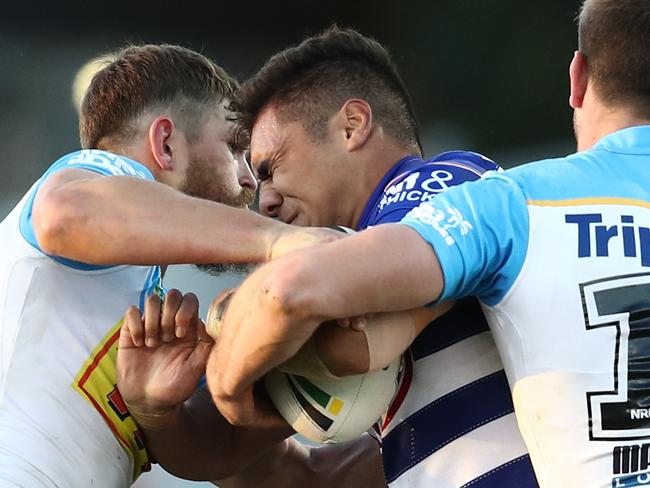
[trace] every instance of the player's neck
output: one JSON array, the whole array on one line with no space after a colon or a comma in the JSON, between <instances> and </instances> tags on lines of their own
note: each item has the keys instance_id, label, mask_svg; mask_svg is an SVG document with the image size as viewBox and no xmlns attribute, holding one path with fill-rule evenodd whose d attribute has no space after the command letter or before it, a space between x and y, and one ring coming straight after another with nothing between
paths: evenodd
<instances>
[{"instance_id":1,"label":"player's neck","mask_svg":"<svg viewBox=\"0 0 650 488\"><path fill-rule=\"evenodd\" d=\"M587 150L594 146L597 142L606 136L613 133L626 128L644 125L650 125L650 119L641 117L632 111L624 107L614 107L606 106L601 104L591 109L589 116L589 120L579 128L578 137L578 151Z\"/></svg>"}]
</instances>

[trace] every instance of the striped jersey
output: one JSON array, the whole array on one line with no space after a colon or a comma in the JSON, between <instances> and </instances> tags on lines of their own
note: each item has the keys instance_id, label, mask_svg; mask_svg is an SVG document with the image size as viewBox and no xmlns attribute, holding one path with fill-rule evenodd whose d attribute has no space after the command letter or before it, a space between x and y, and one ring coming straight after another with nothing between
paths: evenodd
<instances>
[{"instance_id":1,"label":"striped jersey","mask_svg":"<svg viewBox=\"0 0 650 488\"><path fill-rule=\"evenodd\" d=\"M35 196L43 182L54 172L67 168L87 169L103 175L127 176L152 180L151 172L139 163L102 151L77 151L56 161L0 224L0 398L0 487L54 488L127 487L142 470L148 469L149 462L137 427L128 412L116 388L115 361L121 319L127 307L133 304L143 305L146 296L155 291L162 293L158 266L92 266L43 253L34 234L31 216Z\"/></svg>"},{"instance_id":2,"label":"striped jersey","mask_svg":"<svg viewBox=\"0 0 650 488\"><path fill-rule=\"evenodd\" d=\"M386 478L391 488L456 488L463 487L484 488L533 488L537 486L528 455L516 423L511 397L503 367L483 313L477 301L471 298L460 302L449 312L429 325L415 341L407 354L406 369L398 395L383 421L382 436L384 467ZM464 151L452 151L428 160L413 156L402 159L386 174L369 200L360 219L359 230L371 226L398 221L421 203L430 201L452 186L482 178L487 173L499 169L494 162L478 154Z\"/></svg>"},{"instance_id":3,"label":"striped jersey","mask_svg":"<svg viewBox=\"0 0 650 488\"><path fill-rule=\"evenodd\" d=\"M650 126L631 127L605 136L591 149L562 158L533 163L456 188L414 210L402 221L416 230L435 248L444 276L443 299L475 295L482 301L511 385L516 413L540 485L546 488L578 487L601 488L627 488L650 484Z\"/></svg>"}]
</instances>

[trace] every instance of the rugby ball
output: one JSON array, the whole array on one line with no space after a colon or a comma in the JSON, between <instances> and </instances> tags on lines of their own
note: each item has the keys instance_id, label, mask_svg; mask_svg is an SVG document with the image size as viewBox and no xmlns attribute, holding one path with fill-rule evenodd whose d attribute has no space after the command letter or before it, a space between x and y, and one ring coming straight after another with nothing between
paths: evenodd
<instances>
[{"instance_id":1,"label":"rugby ball","mask_svg":"<svg viewBox=\"0 0 650 488\"><path fill-rule=\"evenodd\" d=\"M275 369L268 373L265 378L266 389L273 403L283 418L294 430L307 439L319 443L333 443L351 440L368 431L387 410L397 390L403 363L401 356L384 369L360 375L337 378L309 378Z\"/></svg>"},{"instance_id":2,"label":"rugby ball","mask_svg":"<svg viewBox=\"0 0 650 488\"><path fill-rule=\"evenodd\" d=\"M397 390L403 364L401 357L382 370L359 375L336 378L302 376L277 369L273 370L266 375L265 382L269 396L282 417L302 436L316 443L329 443L344 442L356 438L371 428L375 423L387 410ZM346 227L337 225L329 227L352 235L355 231Z\"/></svg>"}]
</instances>

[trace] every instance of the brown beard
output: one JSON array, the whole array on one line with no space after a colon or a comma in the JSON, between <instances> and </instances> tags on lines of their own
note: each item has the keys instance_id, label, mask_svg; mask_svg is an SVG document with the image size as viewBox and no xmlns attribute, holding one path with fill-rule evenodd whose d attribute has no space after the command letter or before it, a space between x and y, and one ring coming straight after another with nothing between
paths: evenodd
<instances>
[{"instance_id":1,"label":"brown beard","mask_svg":"<svg viewBox=\"0 0 650 488\"><path fill-rule=\"evenodd\" d=\"M194 157L187 170L185 180L180 190L187 195L220 203L239 208L246 208L255 201L256 191L244 186L236 196L229 195L223 185L210 183L213 170L209 166L205 160L200 158ZM243 264L221 263L216 263L212 264L194 264L201 271L211 275L217 276L224 273L243 274L249 273L251 269L251 265Z\"/></svg>"},{"instance_id":2,"label":"brown beard","mask_svg":"<svg viewBox=\"0 0 650 488\"><path fill-rule=\"evenodd\" d=\"M195 264L194 266L200 271L209 275L217 277L225 273L239 275L246 275L252 272L256 265L252 264L214 263L216 264Z\"/></svg>"},{"instance_id":3,"label":"brown beard","mask_svg":"<svg viewBox=\"0 0 650 488\"><path fill-rule=\"evenodd\" d=\"M225 188L219 182L213 183L211 177L214 170L208 165L204 159L194 157L187 170L185 180L179 190L188 195L225 204L233 207L244 208L252 204L255 199L255 191L247 187L243 187L237 195L229 195Z\"/></svg>"}]
</instances>

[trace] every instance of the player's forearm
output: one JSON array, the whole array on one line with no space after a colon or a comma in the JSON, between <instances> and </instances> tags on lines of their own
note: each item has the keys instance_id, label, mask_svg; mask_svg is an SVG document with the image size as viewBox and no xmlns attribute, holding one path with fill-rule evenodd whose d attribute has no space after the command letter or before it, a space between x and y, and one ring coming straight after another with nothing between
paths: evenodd
<instances>
[{"instance_id":1,"label":"player's forearm","mask_svg":"<svg viewBox=\"0 0 650 488\"><path fill-rule=\"evenodd\" d=\"M159 464L167 471L181 478L196 480L209 480L229 475L228 466L223 463L223 457L229 451L228 447L232 436L231 428L224 420L221 428L215 427L213 414L205 408L201 409L188 405L192 400L180 405L162 422L153 422L134 414L135 419L143 433L147 449L151 456L153 461ZM199 425L194 418L196 414L203 425Z\"/></svg>"},{"instance_id":2,"label":"player's forearm","mask_svg":"<svg viewBox=\"0 0 650 488\"><path fill-rule=\"evenodd\" d=\"M386 484L384 479L380 454L377 442L367 434L358 439L347 443L314 448L306 448L292 439L268 449L260 459L234 477L214 482L222 488L305 488L329 488L333 486L344 488L357 488L361 486L368 488L384 488Z\"/></svg>"},{"instance_id":3,"label":"player's forearm","mask_svg":"<svg viewBox=\"0 0 650 488\"><path fill-rule=\"evenodd\" d=\"M284 307L277 301L278 295L267 279L270 272L274 269L276 260L260 268L250 275L230 299L216 347L212 351L206 374L212 395L217 405L222 401L229 401L250 387L268 371L293 356L309 338L320 323L318 320L302 321L298 324L287 321L288 315L283 313Z\"/></svg>"},{"instance_id":4,"label":"player's forearm","mask_svg":"<svg viewBox=\"0 0 650 488\"><path fill-rule=\"evenodd\" d=\"M164 421L156 425L135 417L144 435L147 448L153 459L169 472L181 478L203 481L224 478L232 475L254 461L264 449L286 438L292 431L288 429L255 429L235 428L226 422L214 406L207 391L203 389L198 391L192 398L181 405Z\"/></svg>"},{"instance_id":5,"label":"player's forearm","mask_svg":"<svg viewBox=\"0 0 650 488\"><path fill-rule=\"evenodd\" d=\"M437 258L431 246L409 227L398 224L386 224L369 229L335 242L310 248L287 256L281 266L276 266L267 279L267 294L275 294L277 303L284 305L280 314L286 322L297 322L302 319L316 317L322 320L359 316L377 312L389 312L420 308L436 300L442 291L443 278Z\"/></svg>"},{"instance_id":6,"label":"player's forearm","mask_svg":"<svg viewBox=\"0 0 650 488\"><path fill-rule=\"evenodd\" d=\"M257 460L231 477L214 481L214 483L221 488L303 488L307 486L312 486L315 481L312 475L310 463L309 449L292 439L269 446Z\"/></svg>"},{"instance_id":7,"label":"player's forearm","mask_svg":"<svg viewBox=\"0 0 650 488\"><path fill-rule=\"evenodd\" d=\"M442 278L433 249L414 231L406 226L389 224L380 226L328 244L316 246L279 258L257 270L240 288L229 307L239 309L239 319L235 327L225 327L225 332L217 347L219 380L215 382L218 387L212 391L216 401L237 397L268 371L291 358L305 343L321 323L327 320L421 307L437 298L442 287ZM243 321L241 310L251 309ZM247 298L236 303L240 295Z\"/></svg>"},{"instance_id":8,"label":"player's forearm","mask_svg":"<svg viewBox=\"0 0 650 488\"><path fill-rule=\"evenodd\" d=\"M313 472L311 484L307 485L311 488L328 488L332 486L355 488L359 487L370 488L386 488L386 483L383 471L383 463L380 452L378 442L368 434L365 434L353 441L310 449L310 464Z\"/></svg>"},{"instance_id":9,"label":"player's forearm","mask_svg":"<svg viewBox=\"0 0 650 488\"><path fill-rule=\"evenodd\" d=\"M384 368L404 353L421 331L431 322L451 308L452 303L444 303L433 308L422 308L404 311L374 314L356 319L363 321L364 331L357 331L350 328L343 328L332 322L321 325L313 336L315 352L329 371L336 376L345 376L362 374ZM290 364L296 359L301 359L299 355L289 360ZM306 357L305 362L311 359Z\"/></svg>"},{"instance_id":10,"label":"player's forearm","mask_svg":"<svg viewBox=\"0 0 650 488\"><path fill-rule=\"evenodd\" d=\"M289 359L302 347L318 324L314 321L302 324L302 328L295 327L296 334L288 334L283 327L275 328L278 322L267 322L268 326L263 330L256 328L257 321L242 325L235 333L234 328L230 328L235 336L230 341L226 334L222 334L222 339L211 353L217 357L214 361L209 361L207 375L213 398L218 405L220 400L228 400L238 396L266 374L270 370Z\"/></svg>"},{"instance_id":11,"label":"player's forearm","mask_svg":"<svg viewBox=\"0 0 650 488\"><path fill-rule=\"evenodd\" d=\"M34 213L35 230L39 243L47 253L91 264L151 264L241 262L261 262L268 259L273 242L287 226L242 209L237 209L205 200L190 197L162 184L129 177L105 177L71 181L37 197Z\"/></svg>"}]
</instances>

